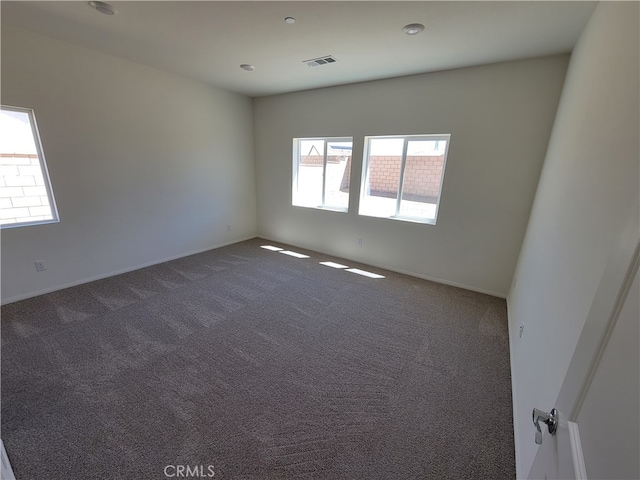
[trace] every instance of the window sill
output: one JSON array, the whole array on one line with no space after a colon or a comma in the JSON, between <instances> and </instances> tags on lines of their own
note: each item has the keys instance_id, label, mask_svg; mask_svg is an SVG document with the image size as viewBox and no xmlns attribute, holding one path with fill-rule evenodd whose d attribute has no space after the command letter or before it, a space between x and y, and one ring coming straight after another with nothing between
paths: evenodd
<instances>
[{"instance_id":1,"label":"window sill","mask_svg":"<svg viewBox=\"0 0 640 480\"><path fill-rule=\"evenodd\" d=\"M365 216L373 218L378 218L411 223L415 223L429 225L436 225L436 219L420 218L413 217L395 216L381 216L371 215L360 213L359 212L359 216Z\"/></svg>"},{"instance_id":2,"label":"window sill","mask_svg":"<svg viewBox=\"0 0 640 480\"><path fill-rule=\"evenodd\" d=\"M4 230L5 229L11 229L23 227L28 227L49 224L58 223L61 221L58 219L52 219L50 220L39 220L32 222L10 223L0 225L0 229Z\"/></svg>"},{"instance_id":3,"label":"window sill","mask_svg":"<svg viewBox=\"0 0 640 480\"><path fill-rule=\"evenodd\" d=\"M302 208L312 209L319 210L336 212L341 213L348 213L348 209L346 208L335 207L323 206L313 206L295 205L295 204L291 206Z\"/></svg>"}]
</instances>

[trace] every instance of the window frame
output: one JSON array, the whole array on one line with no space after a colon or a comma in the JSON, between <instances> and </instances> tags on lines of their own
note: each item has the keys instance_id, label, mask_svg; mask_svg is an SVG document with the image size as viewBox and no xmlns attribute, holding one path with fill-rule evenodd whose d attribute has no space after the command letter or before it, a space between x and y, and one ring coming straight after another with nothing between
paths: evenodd
<instances>
[{"instance_id":1,"label":"window frame","mask_svg":"<svg viewBox=\"0 0 640 480\"><path fill-rule=\"evenodd\" d=\"M52 218L45 220L26 221L15 223L0 224L0 230L47 224L56 223L60 222L60 220L48 170L35 115L34 108L12 106L1 104L0 111L12 111L27 114L36 151L38 157L38 161L42 175L45 188L49 202Z\"/></svg>"},{"instance_id":2,"label":"window frame","mask_svg":"<svg viewBox=\"0 0 640 480\"><path fill-rule=\"evenodd\" d=\"M326 203L326 187L327 175L328 143L347 142L351 143L351 165L353 165L353 147L354 141L352 136L340 136L338 137L297 137L293 138L293 152L292 191L291 205L295 207L318 209L319 210L326 210L344 213L348 213L351 194L349 193L347 199L347 206L343 207L328 205ZM294 200L298 193L298 176L300 164L300 145L302 141L324 141L322 175L321 198L321 205L315 206L294 204Z\"/></svg>"},{"instance_id":3,"label":"window frame","mask_svg":"<svg viewBox=\"0 0 640 480\"><path fill-rule=\"evenodd\" d=\"M450 144L451 134L412 134L408 135L396 135L364 136L364 142L362 172L360 194L358 209L358 215L376 218L381 218L425 224L431 225L435 225L437 221L445 174L449 148ZM401 215L400 211L404 187L408 145L412 141L446 141L444 155L442 173L440 180L439 190L435 208L434 218L421 217L405 215ZM402 157L397 190L395 214L390 216L386 215L374 215L362 213L362 206L367 195L366 188L370 178L370 160L371 140L376 139L403 139Z\"/></svg>"}]
</instances>

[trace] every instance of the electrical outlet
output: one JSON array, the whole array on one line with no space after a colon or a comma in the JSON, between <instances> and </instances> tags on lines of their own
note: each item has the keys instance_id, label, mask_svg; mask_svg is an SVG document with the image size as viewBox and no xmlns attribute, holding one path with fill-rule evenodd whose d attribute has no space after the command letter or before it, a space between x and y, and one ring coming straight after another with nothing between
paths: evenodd
<instances>
[{"instance_id":1,"label":"electrical outlet","mask_svg":"<svg viewBox=\"0 0 640 480\"><path fill-rule=\"evenodd\" d=\"M358 238L357 241L359 246L362 246L363 245L363 241L362 238Z\"/></svg>"},{"instance_id":2,"label":"electrical outlet","mask_svg":"<svg viewBox=\"0 0 640 480\"><path fill-rule=\"evenodd\" d=\"M231 225L227 225L227 231L230 232L231 230Z\"/></svg>"},{"instance_id":3,"label":"electrical outlet","mask_svg":"<svg viewBox=\"0 0 640 480\"><path fill-rule=\"evenodd\" d=\"M45 261L41 260L40 261L36 261L34 262L35 264L36 270L40 272L43 271L47 270L46 264Z\"/></svg>"},{"instance_id":4,"label":"electrical outlet","mask_svg":"<svg viewBox=\"0 0 640 480\"><path fill-rule=\"evenodd\" d=\"M519 328L519 337L521 338L523 334L524 328L525 327L524 324L521 324Z\"/></svg>"}]
</instances>

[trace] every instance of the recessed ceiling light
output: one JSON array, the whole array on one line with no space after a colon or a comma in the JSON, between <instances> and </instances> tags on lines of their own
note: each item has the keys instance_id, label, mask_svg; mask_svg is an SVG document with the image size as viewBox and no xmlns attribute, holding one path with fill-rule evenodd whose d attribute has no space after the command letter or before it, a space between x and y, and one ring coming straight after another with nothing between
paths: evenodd
<instances>
[{"instance_id":1,"label":"recessed ceiling light","mask_svg":"<svg viewBox=\"0 0 640 480\"><path fill-rule=\"evenodd\" d=\"M289 24L294 24L296 21L297 20L293 17L286 17L285 20L286 23Z\"/></svg>"},{"instance_id":2,"label":"recessed ceiling light","mask_svg":"<svg viewBox=\"0 0 640 480\"><path fill-rule=\"evenodd\" d=\"M88 2L90 6L99 12L103 14L111 16L117 14L118 10L110 4L104 2L98 1L92 1Z\"/></svg>"},{"instance_id":3,"label":"recessed ceiling light","mask_svg":"<svg viewBox=\"0 0 640 480\"><path fill-rule=\"evenodd\" d=\"M416 23L412 24L409 24L403 27L403 31L408 35L416 35L420 33L425 29L424 25Z\"/></svg>"},{"instance_id":4,"label":"recessed ceiling light","mask_svg":"<svg viewBox=\"0 0 640 480\"><path fill-rule=\"evenodd\" d=\"M255 69L256 68L252 65L248 64L241 64L240 67L241 68L247 71L254 71Z\"/></svg>"}]
</instances>

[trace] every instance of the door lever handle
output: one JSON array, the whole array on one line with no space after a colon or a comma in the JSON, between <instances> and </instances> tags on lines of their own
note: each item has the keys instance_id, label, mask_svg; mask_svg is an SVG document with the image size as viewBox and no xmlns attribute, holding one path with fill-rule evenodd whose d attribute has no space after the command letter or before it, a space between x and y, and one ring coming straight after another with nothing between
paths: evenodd
<instances>
[{"instance_id":1,"label":"door lever handle","mask_svg":"<svg viewBox=\"0 0 640 480\"><path fill-rule=\"evenodd\" d=\"M558 423L558 414L557 409L554 408L548 413L535 408L533 410L533 422L536 428L535 443L538 444L542 444L542 431L540 425L540 420L547 425L549 433L553 436L556 432Z\"/></svg>"}]
</instances>

